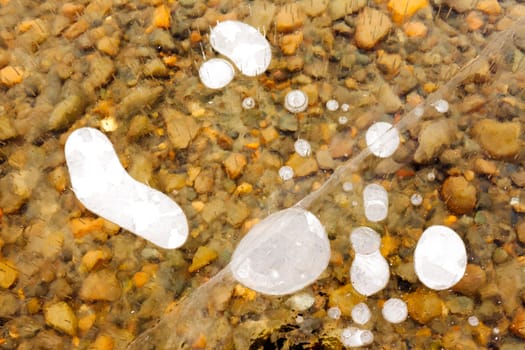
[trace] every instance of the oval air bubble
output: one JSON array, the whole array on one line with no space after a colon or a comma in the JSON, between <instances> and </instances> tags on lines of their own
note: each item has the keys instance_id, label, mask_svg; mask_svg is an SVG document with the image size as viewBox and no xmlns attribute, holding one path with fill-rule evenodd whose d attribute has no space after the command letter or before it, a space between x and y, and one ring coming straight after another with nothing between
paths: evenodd
<instances>
[{"instance_id":1,"label":"oval air bubble","mask_svg":"<svg viewBox=\"0 0 525 350\"><path fill-rule=\"evenodd\" d=\"M324 270L328 264L330 255L330 245L324 227L313 214L306 210L298 207L293 207L278 212L269 216L253 227L241 241L235 250L232 258L231 269L236 280L249 288L265 294L274 295L282 295L295 292L314 282Z\"/></svg>"},{"instance_id":2,"label":"oval air bubble","mask_svg":"<svg viewBox=\"0 0 525 350\"><path fill-rule=\"evenodd\" d=\"M418 240L414 253L414 265L416 274L421 282L430 289L437 290L443 290L448 289L455 285L463 276L465 272L467 263L467 255L464 243L457 233L448 227L440 225L435 225L427 228Z\"/></svg>"},{"instance_id":3,"label":"oval air bubble","mask_svg":"<svg viewBox=\"0 0 525 350\"><path fill-rule=\"evenodd\" d=\"M165 249L170 249L179 247L185 242L188 235L188 225L186 217L181 208L166 195L148 186L133 179L122 166L110 140L101 132L97 129L85 127L75 130L68 138L65 145L65 156L73 190L77 198L88 210Z\"/></svg>"},{"instance_id":4,"label":"oval air bubble","mask_svg":"<svg viewBox=\"0 0 525 350\"><path fill-rule=\"evenodd\" d=\"M225 60L217 58L214 58L204 62L199 69L199 76L202 83L207 87L211 89L219 89L224 87L229 84L232 80L234 76L234 70L231 64Z\"/></svg>"},{"instance_id":5,"label":"oval air bubble","mask_svg":"<svg viewBox=\"0 0 525 350\"><path fill-rule=\"evenodd\" d=\"M380 249L381 239L378 233L374 230L368 227L358 227L351 232L350 236L350 240L353 248L356 253L365 255L374 253L376 251Z\"/></svg>"}]
</instances>

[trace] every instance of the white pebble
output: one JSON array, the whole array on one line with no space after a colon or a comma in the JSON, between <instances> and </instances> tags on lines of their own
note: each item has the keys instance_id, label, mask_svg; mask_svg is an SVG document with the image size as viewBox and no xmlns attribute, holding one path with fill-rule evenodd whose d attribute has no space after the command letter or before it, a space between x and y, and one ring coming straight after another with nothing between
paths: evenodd
<instances>
[{"instance_id":1,"label":"white pebble","mask_svg":"<svg viewBox=\"0 0 525 350\"><path fill-rule=\"evenodd\" d=\"M340 125L344 125L348 123L348 118L345 116L341 116L338 118L338 122Z\"/></svg>"},{"instance_id":2,"label":"white pebble","mask_svg":"<svg viewBox=\"0 0 525 350\"><path fill-rule=\"evenodd\" d=\"M475 327L476 327L480 324L479 319L475 316L470 316L467 321L468 321L469 325Z\"/></svg>"},{"instance_id":3,"label":"white pebble","mask_svg":"<svg viewBox=\"0 0 525 350\"><path fill-rule=\"evenodd\" d=\"M370 319L371 317L371 312L368 306L364 303L359 303L353 307L351 313L352 320L356 323L362 325L366 324Z\"/></svg>"},{"instance_id":4,"label":"white pebble","mask_svg":"<svg viewBox=\"0 0 525 350\"><path fill-rule=\"evenodd\" d=\"M336 320L340 318L341 314L341 310L337 307L330 307L327 311L327 313L328 317L329 317Z\"/></svg>"},{"instance_id":5,"label":"white pebble","mask_svg":"<svg viewBox=\"0 0 525 350\"><path fill-rule=\"evenodd\" d=\"M430 289L437 290L443 290L451 288L454 285L462 278L465 272L467 263L467 255L464 243L458 234L450 228L440 225L435 225L427 228L418 240L414 253L414 265L416 274L421 282Z\"/></svg>"},{"instance_id":6,"label":"white pebble","mask_svg":"<svg viewBox=\"0 0 525 350\"><path fill-rule=\"evenodd\" d=\"M294 144L294 148L296 153L302 157L307 157L311 155L311 146L307 140L302 139L298 139Z\"/></svg>"},{"instance_id":7,"label":"white pebble","mask_svg":"<svg viewBox=\"0 0 525 350\"><path fill-rule=\"evenodd\" d=\"M251 97L247 97L243 99L242 104L242 108L247 110L251 109L255 107L255 100Z\"/></svg>"},{"instance_id":8,"label":"white pebble","mask_svg":"<svg viewBox=\"0 0 525 350\"><path fill-rule=\"evenodd\" d=\"M344 103L341 106L341 111L346 112L348 112L350 108L350 106L348 104Z\"/></svg>"},{"instance_id":9,"label":"white pebble","mask_svg":"<svg viewBox=\"0 0 525 350\"><path fill-rule=\"evenodd\" d=\"M337 111L339 108L339 104L337 100L333 99L326 101L326 108L330 111Z\"/></svg>"},{"instance_id":10,"label":"white pebble","mask_svg":"<svg viewBox=\"0 0 525 350\"><path fill-rule=\"evenodd\" d=\"M199 69L199 77L202 83L207 87L211 89L219 89L224 87L229 84L232 80L234 76L234 70L231 64L227 61L223 59L218 58L214 58L204 62Z\"/></svg>"},{"instance_id":11,"label":"white pebble","mask_svg":"<svg viewBox=\"0 0 525 350\"><path fill-rule=\"evenodd\" d=\"M407 305L403 300L396 298L390 298L383 304L382 314L385 320L391 323L397 324L405 321L408 316L408 312Z\"/></svg>"},{"instance_id":12,"label":"white pebble","mask_svg":"<svg viewBox=\"0 0 525 350\"><path fill-rule=\"evenodd\" d=\"M185 242L188 235L188 225L186 217L182 210L172 199L160 192L144 184L133 179L122 166L110 140L101 132L96 129L85 127L76 130L70 134L65 145L65 156L73 190L77 198L88 210L161 247L167 249L177 248Z\"/></svg>"},{"instance_id":13,"label":"white pebble","mask_svg":"<svg viewBox=\"0 0 525 350\"><path fill-rule=\"evenodd\" d=\"M308 103L308 97L303 91L299 90L291 90L285 97L285 101L284 105L286 109L292 113L298 113L303 111L307 109Z\"/></svg>"},{"instance_id":14,"label":"white pebble","mask_svg":"<svg viewBox=\"0 0 525 350\"><path fill-rule=\"evenodd\" d=\"M399 145L400 141L399 134L398 130L389 123L385 122L377 122L370 127L367 131L365 137L367 145L372 153L377 156L381 158L386 158L390 156L395 152Z\"/></svg>"},{"instance_id":15,"label":"white pebble","mask_svg":"<svg viewBox=\"0 0 525 350\"><path fill-rule=\"evenodd\" d=\"M347 181L342 184L342 187L343 191L347 192L351 192L353 190L353 186L354 187L352 182Z\"/></svg>"},{"instance_id":16,"label":"white pebble","mask_svg":"<svg viewBox=\"0 0 525 350\"><path fill-rule=\"evenodd\" d=\"M374 222L382 221L387 217L389 204L387 191L380 185L376 184L370 184L365 187L363 194L365 215L368 220Z\"/></svg>"},{"instance_id":17,"label":"white pebble","mask_svg":"<svg viewBox=\"0 0 525 350\"><path fill-rule=\"evenodd\" d=\"M357 228L352 231L350 235L350 239L352 246L353 250L358 254L371 254L380 249L381 239L378 233L374 230L368 227L361 226Z\"/></svg>"},{"instance_id":18,"label":"white pebble","mask_svg":"<svg viewBox=\"0 0 525 350\"><path fill-rule=\"evenodd\" d=\"M373 333L368 330L362 330L358 328L354 327L350 327L343 329L340 340L344 346L349 347L359 347L369 345L373 342L374 338Z\"/></svg>"},{"instance_id":19,"label":"white pebble","mask_svg":"<svg viewBox=\"0 0 525 350\"><path fill-rule=\"evenodd\" d=\"M412 205L416 206L420 206L422 204L423 200L423 199L422 195L418 193L414 193L410 198L410 201Z\"/></svg>"},{"instance_id":20,"label":"white pebble","mask_svg":"<svg viewBox=\"0 0 525 350\"><path fill-rule=\"evenodd\" d=\"M449 105L447 101L443 99L438 99L433 105L434 108L440 113L445 113L448 111L449 107Z\"/></svg>"},{"instance_id":21,"label":"white pebble","mask_svg":"<svg viewBox=\"0 0 525 350\"><path fill-rule=\"evenodd\" d=\"M289 166L282 166L279 170L279 175L282 180L285 181L292 179L294 175L294 173L293 169Z\"/></svg>"}]
</instances>

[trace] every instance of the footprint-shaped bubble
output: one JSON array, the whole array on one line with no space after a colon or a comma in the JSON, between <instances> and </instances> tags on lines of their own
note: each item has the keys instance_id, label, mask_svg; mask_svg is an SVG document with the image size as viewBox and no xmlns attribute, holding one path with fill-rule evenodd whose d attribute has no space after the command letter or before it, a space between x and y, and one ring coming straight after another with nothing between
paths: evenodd
<instances>
[{"instance_id":1,"label":"footprint-shaped bubble","mask_svg":"<svg viewBox=\"0 0 525 350\"><path fill-rule=\"evenodd\" d=\"M123 168L109 139L101 132L96 129L85 127L72 132L65 145L65 156L73 190L80 202L88 209L98 215L142 237L163 248L169 249L181 246L186 240L188 233L188 226L186 217L181 208L170 198L158 191L133 179Z\"/></svg>"}]
</instances>

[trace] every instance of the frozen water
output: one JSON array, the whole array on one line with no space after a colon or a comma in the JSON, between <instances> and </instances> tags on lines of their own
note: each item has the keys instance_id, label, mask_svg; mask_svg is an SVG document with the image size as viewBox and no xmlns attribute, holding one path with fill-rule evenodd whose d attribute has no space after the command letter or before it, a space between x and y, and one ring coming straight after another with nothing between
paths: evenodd
<instances>
[{"instance_id":1,"label":"frozen water","mask_svg":"<svg viewBox=\"0 0 525 350\"><path fill-rule=\"evenodd\" d=\"M381 239L378 233L372 229L368 227L359 227L353 230L350 235L350 240L355 253L364 255L373 253L380 249Z\"/></svg>"},{"instance_id":2,"label":"frozen water","mask_svg":"<svg viewBox=\"0 0 525 350\"><path fill-rule=\"evenodd\" d=\"M292 179L294 175L294 173L293 169L289 166L282 166L279 170L278 172L280 177L283 181L286 181Z\"/></svg>"},{"instance_id":3,"label":"frozen water","mask_svg":"<svg viewBox=\"0 0 525 350\"><path fill-rule=\"evenodd\" d=\"M396 324L405 321L408 316L408 312L407 305L403 300L396 298L390 298L383 304L382 314L385 320L391 323L395 323Z\"/></svg>"},{"instance_id":4,"label":"frozen water","mask_svg":"<svg viewBox=\"0 0 525 350\"><path fill-rule=\"evenodd\" d=\"M293 113L298 113L303 111L307 108L308 104L308 97L303 91L299 90L291 90L285 97L285 101L284 105L287 110Z\"/></svg>"},{"instance_id":5,"label":"frozen water","mask_svg":"<svg viewBox=\"0 0 525 350\"><path fill-rule=\"evenodd\" d=\"M359 303L353 307L351 313L352 320L356 323L362 325L366 324L370 319L371 317L371 312L368 306L364 303Z\"/></svg>"},{"instance_id":6,"label":"frozen water","mask_svg":"<svg viewBox=\"0 0 525 350\"><path fill-rule=\"evenodd\" d=\"M367 131L365 137L367 145L372 153L377 156L381 158L385 158L391 156L395 152L398 147L400 142L399 133L397 129L393 127L390 123L384 122L377 122L372 125Z\"/></svg>"},{"instance_id":7,"label":"frozen water","mask_svg":"<svg viewBox=\"0 0 525 350\"><path fill-rule=\"evenodd\" d=\"M247 24L237 21L229 20L218 23L211 31L210 38L210 43L214 49L231 60L244 75L251 76L255 76L261 74L266 71L271 61L272 56L270 44L263 35L253 27Z\"/></svg>"},{"instance_id":8,"label":"frozen water","mask_svg":"<svg viewBox=\"0 0 525 350\"><path fill-rule=\"evenodd\" d=\"M377 222L383 220L387 217L388 211L388 194L386 190L380 185L376 184L370 184L365 187L363 193L364 207L365 211L365 215L367 219L373 222Z\"/></svg>"},{"instance_id":9,"label":"frozen water","mask_svg":"<svg viewBox=\"0 0 525 350\"><path fill-rule=\"evenodd\" d=\"M330 307L327 311L327 313L328 317L329 317L336 320L340 318L341 314L341 310L337 307Z\"/></svg>"},{"instance_id":10,"label":"frozen water","mask_svg":"<svg viewBox=\"0 0 525 350\"><path fill-rule=\"evenodd\" d=\"M379 251L375 251L374 253L366 255L356 254L350 269L350 276L352 285L356 291L363 295L368 296L375 294L386 287L390 276L388 263L384 258Z\"/></svg>"},{"instance_id":11,"label":"frozen water","mask_svg":"<svg viewBox=\"0 0 525 350\"><path fill-rule=\"evenodd\" d=\"M339 104L337 100L333 99L326 101L326 108L330 111L337 111L339 108Z\"/></svg>"},{"instance_id":12,"label":"frozen water","mask_svg":"<svg viewBox=\"0 0 525 350\"><path fill-rule=\"evenodd\" d=\"M231 64L227 61L223 59L218 58L214 58L204 62L199 69L199 76L202 83L207 87L211 89L219 89L224 87L229 84L232 80L234 76L234 70Z\"/></svg>"},{"instance_id":13,"label":"frozen water","mask_svg":"<svg viewBox=\"0 0 525 350\"><path fill-rule=\"evenodd\" d=\"M294 144L294 148L296 153L303 157L307 157L311 155L311 147L308 141L303 139L298 139Z\"/></svg>"},{"instance_id":14,"label":"frozen water","mask_svg":"<svg viewBox=\"0 0 525 350\"><path fill-rule=\"evenodd\" d=\"M362 330L358 328L354 327L350 327L343 329L340 339L342 344L347 347L359 347L369 345L373 342L374 338L372 331L366 330Z\"/></svg>"},{"instance_id":15,"label":"frozen water","mask_svg":"<svg viewBox=\"0 0 525 350\"><path fill-rule=\"evenodd\" d=\"M278 212L271 215L253 227L241 241L233 254L231 268L236 280L248 287L262 293L272 295L282 295L292 293L303 288L315 281L328 265L330 254L330 245L323 226L313 214L306 210L299 207L293 207Z\"/></svg>"},{"instance_id":16,"label":"frozen water","mask_svg":"<svg viewBox=\"0 0 525 350\"><path fill-rule=\"evenodd\" d=\"M439 290L448 289L457 283L463 276L465 272L467 261L467 256L464 243L457 233L448 227L439 225L434 225L425 230L417 243L414 254L414 265L416 274L421 282L430 289Z\"/></svg>"},{"instance_id":17,"label":"frozen water","mask_svg":"<svg viewBox=\"0 0 525 350\"><path fill-rule=\"evenodd\" d=\"M188 233L188 227L187 220L181 208L172 200L160 192L133 179L122 166L109 139L101 132L96 129L86 127L75 130L68 138L65 145L65 156L73 190L81 203L88 209L98 215L142 237L163 248L169 249L181 246L186 240Z\"/></svg>"},{"instance_id":18,"label":"frozen water","mask_svg":"<svg viewBox=\"0 0 525 350\"><path fill-rule=\"evenodd\" d=\"M447 101L442 99L440 99L435 102L434 102L433 106L436 110L437 111L441 113L445 113L448 111L449 107L449 105Z\"/></svg>"},{"instance_id":19,"label":"frozen water","mask_svg":"<svg viewBox=\"0 0 525 350\"><path fill-rule=\"evenodd\" d=\"M251 97L247 97L243 99L242 104L243 109L249 110L255 107L255 100Z\"/></svg>"}]
</instances>

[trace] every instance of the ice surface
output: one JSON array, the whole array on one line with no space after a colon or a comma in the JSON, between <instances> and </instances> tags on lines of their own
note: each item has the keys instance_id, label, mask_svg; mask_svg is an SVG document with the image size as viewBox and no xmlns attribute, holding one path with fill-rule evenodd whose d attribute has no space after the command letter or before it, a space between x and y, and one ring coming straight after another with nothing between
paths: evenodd
<instances>
[{"instance_id":1,"label":"ice surface","mask_svg":"<svg viewBox=\"0 0 525 350\"><path fill-rule=\"evenodd\" d=\"M370 184L365 187L363 193L364 207L365 211L365 215L367 219L373 222L377 222L383 220L387 217L388 211L388 194L386 190L380 185L376 184Z\"/></svg>"},{"instance_id":2,"label":"ice surface","mask_svg":"<svg viewBox=\"0 0 525 350\"><path fill-rule=\"evenodd\" d=\"M296 153L303 157L307 157L311 155L311 146L307 140L302 139L298 139L294 144L294 148Z\"/></svg>"},{"instance_id":3,"label":"ice surface","mask_svg":"<svg viewBox=\"0 0 525 350\"><path fill-rule=\"evenodd\" d=\"M374 339L373 333L368 330L362 330L358 328L354 327L350 327L343 329L340 339L342 344L347 347L359 347L368 345L372 343Z\"/></svg>"},{"instance_id":4,"label":"ice surface","mask_svg":"<svg viewBox=\"0 0 525 350\"><path fill-rule=\"evenodd\" d=\"M371 317L371 312L368 306L364 303L359 303L353 307L351 313L352 320L356 323L362 325L366 324L370 319Z\"/></svg>"},{"instance_id":5,"label":"ice surface","mask_svg":"<svg viewBox=\"0 0 525 350\"><path fill-rule=\"evenodd\" d=\"M81 203L88 209L98 215L142 237L163 248L169 249L181 246L186 240L188 233L188 227L187 220L181 208L172 200L160 192L133 179L122 166L109 139L101 132L96 129L86 127L74 131L67 140L65 146L65 156L73 190Z\"/></svg>"},{"instance_id":6,"label":"ice surface","mask_svg":"<svg viewBox=\"0 0 525 350\"><path fill-rule=\"evenodd\" d=\"M272 295L282 295L292 293L314 282L327 266L330 255L330 246L324 228L317 218L307 210L297 207L293 207L278 212L271 215L253 227L241 241L234 252L231 264L232 272L237 280L248 287L262 293Z\"/></svg>"},{"instance_id":7,"label":"ice surface","mask_svg":"<svg viewBox=\"0 0 525 350\"><path fill-rule=\"evenodd\" d=\"M298 113L303 111L307 108L308 102L308 97L303 91L299 90L293 90L288 92L285 98L285 103L284 105L287 110L293 113Z\"/></svg>"},{"instance_id":8,"label":"ice surface","mask_svg":"<svg viewBox=\"0 0 525 350\"><path fill-rule=\"evenodd\" d=\"M396 298L390 298L383 304L382 314L385 320L391 323L400 323L406 320L408 316L408 312L407 305L403 300Z\"/></svg>"},{"instance_id":9,"label":"ice surface","mask_svg":"<svg viewBox=\"0 0 525 350\"><path fill-rule=\"evenodd\" d=\"M368 227L364 227L359 227L353 230L350 235L350 239L352 246L353 250L358 254L371 254L380 249L381 239L378 233L374 230Z\"/></svg>"},{"instance_id":10,"label":"ice surface","mask_svg":"<svg viewBox=\"0 0 525 350\"><path fill-rule=\"evenodd\" d=\"M457 233L448 227L440 225L434 225L425 230L417 243L414 254L414 265L416 274L421 282L429 288L436 290L442 290L450 288L458 282L463 276L465 272L467 261L466 249L464 243Z\"/></svg>"},{"instance_id":11,"label":"ice surface","mask_svg":"<svg viewBox=\"0 0 525 350\"><path fill-rule=\"evenodd\" d=\"M232 80L234 76L234 69L230 63L223 59L218 58L214 58L204 62L199 69L199 76L202 83L207 87L213 89L219 89L224 87L229 84Z\"/></svg>"},{"instance_id":12,"label":"ice surface","mask_svg":"<svg viewBox=\"0 0 525 350\"><path fill-rule=\"evenodd\" d=\"M238 21L228 20L217 24L211 31L210 38L210 43L214 49L231 60L244 75L251 76L255 76L261 74L266 71L271 61L272 56L270 44L263 35L253 27L247 24Z\"/></svg>"},{"instance_id":13,"label":"ice surface","mask_svg":"<svg viewBox=\"0 0 525 350\"><path fill-rule=\"evenodd\" d=\"M379 251L375 251L374 253L365 255L360 254L356 254L350 269L350 277L352 285L356 291L363 295L368 296L375 294L386 287L390 276L388 263L384 258Z\"/></svg>"},{"instance_id":14,"label":"ice surface","mask_svg":"<svg viewBox=\"0 0 525 350\"><path fill-rule=\"evenodd\" d=\"M395 152L398 147L400 142L399 133L397 129L393 127L390 123L384 122L377 122L372 125L367 131L365 137L367 145L372 153L377 156L381 158L385 158L391 156Z\"/></svg>"}]
</instances>

